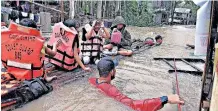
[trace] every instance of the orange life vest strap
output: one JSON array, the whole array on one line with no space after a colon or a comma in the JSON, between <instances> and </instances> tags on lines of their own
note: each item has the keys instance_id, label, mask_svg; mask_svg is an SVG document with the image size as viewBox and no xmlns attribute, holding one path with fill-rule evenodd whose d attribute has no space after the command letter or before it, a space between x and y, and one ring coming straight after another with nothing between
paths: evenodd
<instances>
[{"instance_id":1,"label":"orange life vest strap","mask_svg":"<svg viewBox=\"0 0 218 111\"><path fill-rule=\"evenodd\" d=\"M63 65L69 66L73 66L77 63L75 62L71 64L69 64L65 62L65 58L67 57L71 59L75 58L73 57L75 56L71 56L66 53L66 51L64 51L64 52L58 49L57 48L57 52L63 55L63 59L61 60L60 60L56 58L50 57L52 56L45 55L46 58L55 60L56 61L62 64ZM53 46L49 45L46 46L51 49L53 48Z\"/></svg>"},{"instance_id":2,"label":"orange life vest strap","mask_svg":"<svg viewBox=\"0 0 218 111\"><path fill-rule=\"evenodd\" d=\"M8 65L8 61L6 61L0 60L4 63L5 63L7 67L13 67L21 69L31 70L32 74L31 72L31 78L33 78L34 77L33 72L33 70L41 70L44 65L44 60L42 63L40 67L33 67L33 64L31 64L31 68L30 69L22 68L21 67Z\"/></svg>"},{"instance_id":3,"label":"orange life vest strap","mask_svg":"<svg viewBox=\"0 0 218 111\"><path fill-rule=\"evenodd\" d=\"M92 37L88 40L91 40L91 43L84 43L86 42L81 43L82 47L81 53L82 51L82 53L86 52L90 52L90 57L95 57L100 58L100 53L102 52L100 47L103 47L103 44L99 43L93 43L94 39L98 39L98 40L102 41L102 38L98 37L99 36L95 36L93 37ZM84 46L85 48L85 46L89 46L90 44L91 48L90 50L85 50ZM92 52L98 52L97 56L92 56ZM93 49L93 45L97 45L98 47L98 49L96 50Z\"/></svg>"}]
</instances>

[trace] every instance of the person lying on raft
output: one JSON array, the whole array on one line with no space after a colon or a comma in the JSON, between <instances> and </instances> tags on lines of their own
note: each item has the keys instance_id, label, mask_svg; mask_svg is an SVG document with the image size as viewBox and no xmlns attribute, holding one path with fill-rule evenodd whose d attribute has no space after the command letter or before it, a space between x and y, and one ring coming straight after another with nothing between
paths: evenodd
<instances>
[{"instance_id":1,"label":"person lying on raft","mask_svg":"<svg viewBox=\"0 0 218 111\"><path fill-rule=\"evenodd\" d=\"M140 111L155 111L160 109L164 107L164 105L168 103L171 104L184 104L184 101L177 95L173 95L158 97L158 98L139 100L134 100L121 93L116 87L111 84L111 82L115 77L116 71L115 67L115 63L111 59L105 58L102 58L99 62L98 61L97 68L99 72L99 78L91 78L89 79L89 83L100 90L102 92L108 96L130 107L135 110Z\"/></svg>"},{"instance_id":2,"label":"person lying on raft","mask_svg":"<svg viewBox=\"0 0 218 111\"><path fill-rule=\"evenodd\" d=\"M53 44L53 43L57 42L59 44L57 48L57 53L54 57L48 56L46 56L46 60L56 66L51 69L52 70L55 68L59 68L67 71L71 71L75 69L79 66L84 70L86 71L90 71L92 70L88 67L84 66L79 56L80 49L79 46L79 39L77 30L79 26L77 21L74 19L69 19L62 22L56 23L54 26L53 31L51 37L48 42L47 46L52 49L54 47Z\"/></svg>"},{"instance_id":3,"label":"person lying on raft","mask_svg":"<svg viewBox=\"0 0 218 111\"><path fill-rule=\"evenodd\" d=\"M113 22L113 25L112 23L110 34L111 34L111 38L112 40L113 33L116 32L120 32L121 34L121 39L120 43L118 43L114 44L110 39L105 40L105 46L104 44L103 49L107 49L102 53L109 55L116 55L118 54L126 56L130 56L134 53L133 52L131 49L131 36L129 32L125 29L126 26L125 21L122 16L117 16Z\"/></svg>"}]
</instances>

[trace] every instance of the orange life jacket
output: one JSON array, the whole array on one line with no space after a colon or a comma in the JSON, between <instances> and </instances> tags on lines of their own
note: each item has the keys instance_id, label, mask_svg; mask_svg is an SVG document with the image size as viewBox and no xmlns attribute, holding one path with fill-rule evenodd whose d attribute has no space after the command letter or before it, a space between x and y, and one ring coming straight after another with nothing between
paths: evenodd
<instances>
[{"instance_id":1,"label":"orange life jacket","mask_svg":"<svg viewBox=\"0 0 218 111\"><path fill-rule=\"evenodd\" d=\"M103 41L102 37L101 37L97 34L94 32L92 33L92 37L88 40L82 42L81 44L82 48L81 51L83 56L87 56L92 57L99 59L100 57L101 52L102 54L103 46ZM101 33L100 31L99 33Z\"/></svg>"},{"instance_id":2,"label":"orange life jacket","mask_svg":"<svg viewBox=\"0 0 218 111\"><path fill-rule=\"evenodd\" d=\"M22 26L17 24L13 22L12 21L8 29L1 32L2 39L1 44L1 48L2 52L1 56L2 62L8 73L12 74L16 79L21 80L29 80L33 78L39 77L43 75L43 57L41 57L41 50L43 46L44 40L41 36L40 32L38 30L31 28Z\"/></svg>"},{"instance_id":3,"label":"orange life jacket","mask_svg":"<svg viewBox=\"0 0 218 111\"><path fill-rule=\"evenodd\" d=\"M56 23L54 26L52 35L49 41L48 42L47 46L52 49L55 42L57 42L57 44L61 44L57 47L57 52L55 56L54 57L50 57L46 55L47 61L56 65L64 69L69 70L75 69L78 65L78 64L74 58L73 44L76 36L77 34L76 29L72 30L64 25L61 21L60 23ZM78 52L79 52L79 47L78 50L77 48Z\"/></svg>"}]
</instances>

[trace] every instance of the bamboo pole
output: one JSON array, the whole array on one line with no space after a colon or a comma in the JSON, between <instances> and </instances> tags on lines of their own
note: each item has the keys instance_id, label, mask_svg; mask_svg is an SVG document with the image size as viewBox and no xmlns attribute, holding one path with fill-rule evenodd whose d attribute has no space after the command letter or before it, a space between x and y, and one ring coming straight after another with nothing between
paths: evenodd
<instances>
[{"instance_id":1,"label":"bamboo pole","mask_svg":"<svg viewBox=\"0 0 218 111\"><path fill-rule=\"evenodd\" d=\"M41 4L29 1L28 2L38 6L52 10L60 13L63 13L67 15L67 12L61 12L61 11L54 8L47 7Z\"/></svg>"}]
</instances>

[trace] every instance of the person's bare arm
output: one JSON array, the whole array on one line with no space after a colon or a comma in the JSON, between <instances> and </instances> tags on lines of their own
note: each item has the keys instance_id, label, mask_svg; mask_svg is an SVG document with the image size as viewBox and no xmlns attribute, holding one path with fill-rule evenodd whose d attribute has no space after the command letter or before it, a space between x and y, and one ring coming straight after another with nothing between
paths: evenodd
<instances>
[{"instance_id":1,"label":"person's bare arm","mask_svg":"<svg viewBox=\"0 0 218 111\"><path fill-rule=\"evenodd\" d=\"M91 71L92 70L88 67L85 67L80 58L78 54L77 43L75 43L74 48L74 57L76 61L83 70L87 71Z\"/></svg>"},{"instance_id":2,"label":"person's bare arm","mask_svg":"<svg viewBox=\"0 0 218 111\"><path fill-rule=\"evenodd\" d=\"M53 56L52 57L56 55L57 51L57 44L55 42L53 45L53 49L52 50L46 46L45 47L45 53L49 55L49 56Z\"/></svg>"},{"instance_id":3,"label":"person's bare arm","mask_svg":"<svg viewBox=\"0 0 218 111\"><path fill-rule=\"evenodd\" d=\"M94 30L93 26L90 31L87 31L89 32L85 34L87 40L91 38L92 36L92 34Z\"/></svg>"},{"instance_id":4,"label":"person's bare arm","mask_svg":"<svg viewBox=\"0 0 218 111\"><path fill-rule=\"evenodd\" d=\"M104 34L103 33L102 37L108 39L110 38L110 34L108 30L104 27L103 26Z\"/></svg>"}]
</instances>

